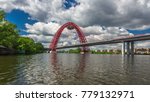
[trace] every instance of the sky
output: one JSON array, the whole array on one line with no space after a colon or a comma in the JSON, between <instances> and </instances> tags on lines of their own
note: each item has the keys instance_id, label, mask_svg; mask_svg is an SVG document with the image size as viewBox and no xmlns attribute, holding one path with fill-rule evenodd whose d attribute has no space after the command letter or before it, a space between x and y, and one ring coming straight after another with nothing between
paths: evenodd
<instances>
[{"instance_id":1,"label":"sky","mask_svg":"<svg viewBox=\"0 0 150 102\"><path fill-rule=\"evenodd\" d=\"M86 37L88 42L92 42L99 41L108 40L124 36L131 36L141 34L150 34L150 0L0 0L0 8L6 12L6 19L11 22L17 25L17 27L20 31L20 35L30 37L37 42L41 42L45 47L48 47L54 35L59 28L65 23L70 21L76 23L83 31ZM62 33L61 37L59 41L58 46L65 46L73 44L78 44L79 40L75 30L69 30L65 29ZM97 46L92 48L120 48L120 43L115 45ZM150 47L150 41L146 41L144 42L140 42L135 45L138 47Z\"/></svg>"}]
</instances>

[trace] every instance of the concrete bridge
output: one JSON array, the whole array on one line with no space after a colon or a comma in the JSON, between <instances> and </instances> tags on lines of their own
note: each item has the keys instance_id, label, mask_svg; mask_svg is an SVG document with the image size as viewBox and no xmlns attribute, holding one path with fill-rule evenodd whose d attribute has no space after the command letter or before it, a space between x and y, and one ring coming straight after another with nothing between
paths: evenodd
<instances>
[{"instance_id":1,"label":"concrete bridge","mask_svg":"<svg viewBox=\"0 0 150 102\"><path fill-rule=\"evenodd\" d=\"M67 46L58 47L55 49L62 49L71 48L80 47L89 46L104 45L109 44L122 43L122 54L124 55L125 54L125 50L126 50L128 55L133 55L134 53L134 43L135 41L139 41L150 40L150 33L149 35L147 34L148 35L143 35L131 36L118 38L110 40L104 41L95 42L91 43L87 43L75 45Z\"/></svg>"}]
</instances>

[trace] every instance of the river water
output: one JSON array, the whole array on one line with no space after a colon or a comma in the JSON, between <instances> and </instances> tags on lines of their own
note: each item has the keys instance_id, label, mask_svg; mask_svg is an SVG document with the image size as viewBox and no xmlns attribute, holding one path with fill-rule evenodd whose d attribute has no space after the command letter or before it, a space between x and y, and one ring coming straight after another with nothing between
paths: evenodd
<instances>
[{"instance_id":1,"label":"river water","mask_svg":"<svg viewBox=\"0 0 150 102\"><path fill-rule=\"evenodd\" d=\"M85 54L62 54L60 53L56 54L52 54L45 53L41 54L31 55L7 56L0 56L0 83L1 85L5 84L22 85L35 85L33 84L42 85L40 84L49 85L100 85L98 84L107 85L141 85L150 85L150 56L140 55L131 56L113 55L107 55Z\"/></svg>"}]
</instances>

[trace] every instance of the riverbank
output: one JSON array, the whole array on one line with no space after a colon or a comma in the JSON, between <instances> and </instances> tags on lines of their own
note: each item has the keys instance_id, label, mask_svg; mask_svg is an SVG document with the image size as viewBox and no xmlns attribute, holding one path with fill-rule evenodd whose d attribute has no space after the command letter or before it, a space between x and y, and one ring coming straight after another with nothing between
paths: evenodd
<instances>
[{"instance_id":1,"label":"riverbank","mask_svg":"<svg viewBox=\"0 0 150 102\"><path fill-rule=\"evenodd\" d=\"M111 51L101 51L103 52L99 51L91 50L86 53L95 54L116 54L114 55L118 54L122 54L121 50L113 51L109 52ZM58 51L58 53L70 53L71 55L71 53L75 54L79 54L83 52L78 48L76 49L71 49L67 51L63 50L62 51ZM134 55L150 55L150 53L140 52L141 53L137 52L134 52Z\"/></svg>"},{"instance_id":2,"label":"riverbank","mask_svg":"<svg viewBox=\"0 0 150 102\"><path fill-rule=\"evenodd\" d=\"M93 54L106 55L104 54L109 55L121 55L121 53L117 53L107 52L94 52L96 53L91 52L87 52L85 53ZM59 52L57 53L61 53L74 54L83 54L80 52ZM133 55L150 55L150 54L143 53L143 54L136 53Z\"/></svg>"},{"instance_id":3,"label":"riverbank","mask_svg":"<svg viewBox=\"0 0 150 102\"><path fill-rule=\"evenodd\" d=\"M0 55L17 55L24 54L25 55L30 54L34 54L43 53L45 51L43 50L36 52L32 53L34 52L30 53L29 53L23 50L22 51L20 50L21 51L17 50L8 48L1 45L0 46Z\"/></svg>"},{"instance_id":4,"label":"riverbank","mask_svg":"<svg viewBox=\"0 0 150 102\"><path fill-rule=\"evenodd\" d=\"M6 47L2 46L0 46L0 55L10 55L18 53L16 52L18 51L13 50L15 49L10 49Z\"/></svg>"}]
</instances>

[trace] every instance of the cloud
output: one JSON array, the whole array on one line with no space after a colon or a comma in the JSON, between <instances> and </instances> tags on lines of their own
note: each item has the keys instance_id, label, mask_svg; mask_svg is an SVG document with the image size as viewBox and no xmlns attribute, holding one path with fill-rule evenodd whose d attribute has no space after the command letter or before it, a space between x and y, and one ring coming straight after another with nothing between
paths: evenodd
<instances>
[{"instance_id":1,"label":"cloud","mask_svg":"<svg viewBox=\"0 0 150 102\"><path fill-rule=\"evenodd\" d=\"M31 34L34 33L32 34L45 35L53 36L56 32L60 26L58 23L51 23L53 22L48 23L38 22L32 25L26 23L25 25L27 29L27 32Z\"/></svg>"},{"instance_id":2,"label":"cloud","mask_svg":"<svg viewBox=\"0 0 150 102\"><path fill-rule=\"evenodd\" d=\"M117 37L124 36L132 35L133 34L129 34L128 31L122 28L116 27L104 27L106 28L99 26L89 26L87 27L80 27L84 33L86 37L88 42L92 42L108 40L113 39ZM36 41L38 41L42 42L49 44L51 40L54 35L57 31L62 25L61 25L57 23L49 22L51 23L36 22L38 23L32 24L34 25L26 24L27 31L30 35L28 36L32 38ZM79 39L76 31L74 30L76 29L72 30L64 29L64 30L61 35L58 46L70 45L75 44L79 44ZM46 40L48 37L48 36L52 38L48 40L48 41ZM45 42L43 41L45 40Z\"/></svg>"},{"instance_id":3,"label":"cloud","mask_svg":"<svg viewBox=\"0 0 150 102\"><path fill-rule=\"evenodd\" d=\"M36 19L40 22L45 22L56 21L61 24L62 24L68 21L72 21L83 27L98 25L109 27L114 27L118 26L130 29L143 28L145 28L150 27L150 18L149 20L150 14L150 1L148 0L98 0L75 0L80 3L67 9L63 8L64 0L23 0L25 1L15 0L10 1L6 0L2 0L4 1L0 1L0 8L4 9L6 11L10 11L13 9L19 9L24 11L31 15L32 18Z\"/></svg>"},{"instance_id":4,"label":"cloud","mask_svg":"<svg viewBox=\"0 0 150 102\"><path fill-rule=\"evenodd\" d=\"M32 17L28 19L36 19L38 22L32 25L30 24L25 24L27 31L29 34L28 36L36 40L37 41L44 43L45 46L48 46L49 42L52 38L52 37L56 32L61 25L69 21L71 21L79 25L85 34L88 41L91 42L105 40L107 40L115 38L122 36L126 36L131 35L126 29L142 29L149 28L150 26L150 1L148 0L76 0L77 5L73 3L71 5L73 6L66 9L64 5L65 0L22 0L24 1L16 0L0 0L0 8L6 11L7 12L9 12L14 9L18 9L23 11L27 13ZM72 31L65 29L61 37L60 41L58 45L76 44L79 40L77 36L71 39L71 36L69 39L70 34L74 34L75 32L74 30ZM144 42L145 46L148 44Z\"/></svg>"},{"instance_id":5,"label":"cloud","mask_svg":"<svg viewBox=\"0 0 150 102\"><path fill-rule=\"evenodd\" d=\"M136 48L150 48L150 41L143 41L141 42L136 42Z\"/></svg>"},{"instance_id":6,"label":"cloud","mask_svg":"<svg viewBox=\"0 0 150 102\"><path fill-rule=\"evenodd\" d=\"M43 22L47 22L49 18L53 18L53 15L56 13L54 12L60 11L58 10L62 8L62 2L64 1L60 0L50 0L52 1L46 0L22 0L24 1L16 0L2 0L4 1L0 1L0 8L6 11L7 12L9 12L14 9L19 9L27 13L32 17L37 20Z\"/></svg>"}]
</instances>

